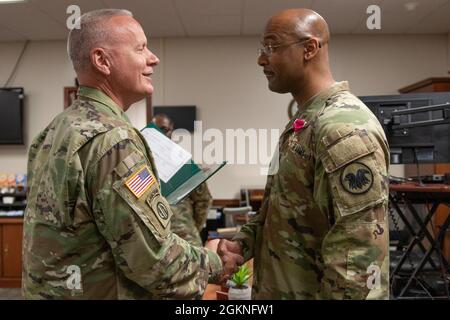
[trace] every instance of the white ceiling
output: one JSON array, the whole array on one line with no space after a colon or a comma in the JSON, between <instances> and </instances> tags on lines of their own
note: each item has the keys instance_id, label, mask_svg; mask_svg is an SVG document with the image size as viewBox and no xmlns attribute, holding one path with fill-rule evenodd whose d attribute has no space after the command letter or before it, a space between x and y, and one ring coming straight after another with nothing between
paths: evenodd
<instances>
[{"instance_id":1,"label":"white ceiling","mask_svg":"<svg viewBox=\"0 0 450 320\"><path fill-rule=\"evenodd\" d=\"M0 4L0 41L65 39L67 35L66 20L69 16L66 12L68 5L78 4L82 13L98 8L124 8L132 11L134 15L141 23L147 35L155 37L237 36L258 35L260 34L268 17L285 8L306 7L317 11L327 20L333 34L437 34L450 33L450 0L29 0L23 3ZM367 14L365 9L371 4L378 4L381 9L381 30L367 30L366 25ZM416 6L415 10L407 11L405 4Z\"/></svg>"}]
</instances>

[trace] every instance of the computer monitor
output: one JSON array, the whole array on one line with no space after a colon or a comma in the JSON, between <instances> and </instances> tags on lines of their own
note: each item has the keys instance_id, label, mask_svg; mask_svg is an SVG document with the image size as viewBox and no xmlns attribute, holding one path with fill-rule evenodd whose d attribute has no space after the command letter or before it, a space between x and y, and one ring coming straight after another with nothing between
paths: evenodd
<instances>
[{"instance_id":1,"label":"computer monitor","mask_svg":"<svg viewBox=\"0 0 450 320\"><path fill-rule=\"evenodd\" d=\"M20 145L24 144L23 125L23 112L24 90L23 88L0 88L0 145L7 144L13 144Z\"/></svg>"},{"instance_id":2,"label":"computer monitor","mask_svg":"<svg viewBox=\"0 0 450 320\"><path fill-rule=\"evenodd\" d=\"M397 117L400 123L409 123L426 122L421 125L398 129L395 129L392 112L400 110L405 110L434 105L438 105L450 103L450 92L441 92L437 93L418 93L391 95L373 96L363 96L359 97L371 110L378 118L386 134L390 148L391 158L391 164L398 164L421 163L446 163L450 162L450 123L436 124L431 124L432 121L436 121L446 117L442 110L428 111L418 113L414 113Z\"/></svg>"}]
</instances>

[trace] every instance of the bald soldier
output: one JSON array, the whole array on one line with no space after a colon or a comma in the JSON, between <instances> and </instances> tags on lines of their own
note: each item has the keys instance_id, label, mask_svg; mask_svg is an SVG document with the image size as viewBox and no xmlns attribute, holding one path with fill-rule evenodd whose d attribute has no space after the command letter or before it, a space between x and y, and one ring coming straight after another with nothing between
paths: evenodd
<instances>
[{"instance_id":1,"label":"bald soldier","mask_svg":"<svg viewBox=\"0 0 450 320\"><path fill-rule=\"evenodd\" d=\"M212 203L212 197L207 185L206 182L196 188L191 194L176 205L171 206L173 214L171 221L171 230L181 238L196 246L203 246L200 234L200 232L205 224L207 219L208 210ZM171 138L174 127L173 120L165 114L161 113L155 115L151 121L169 138Z\"/></svg>"},{"instance_id":2,"label":"bald soldier","mask_svg":"<svg viewBox=\"0 0 450 320\"><path fill-rule=\"evenodd\" d=\"M22 292L26 299L192 299L201 297L208 281L216 280L223 272L231 272L241 256L230 256L230 271L227 264L223 266L217 254L210 250L192 246L170 231L171 210L166 200L162 197L151 151L139 131L133 128L124 112L133 104L153 92L151 76L159 60L147 47L147 39L141 27L128 11L111 9L90 12L81 17L81 28L70 31L68 42L68 51L80 84L78 97L72 105L54 119L34 140L29 150L28 175L28 202L24 219Z\"/></svg>"},{"instance_id":3,"label":"bald soldier","mask_svg":"<svg viewBox=\"0 0 450 320\"><path fill-rule=\"evenodd\" d=\"M350 92L347 82L335 82L330 70L328 58L329 33L327 24L318 13L305 9L291 9L280 13L270 19L265 28L258 63L263 69L270 90L279 93L291 93L298 104L298 111L287 125L279 140L279 167L276 173L268 176L262 208L232 241L222 240L219 244L218 254L233 252L244 255L245 260L254 258L254 276L253 299L388 299L388 176L389 156L386 138L378 121L366 106Z\"/></svg>"}]
</instances>

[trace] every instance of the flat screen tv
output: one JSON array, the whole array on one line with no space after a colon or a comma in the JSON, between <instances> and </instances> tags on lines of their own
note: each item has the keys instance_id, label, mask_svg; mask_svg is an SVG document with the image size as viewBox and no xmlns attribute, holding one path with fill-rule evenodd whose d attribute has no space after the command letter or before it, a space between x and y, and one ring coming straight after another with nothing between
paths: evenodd
<instances>
[{"instance_id":1,"label":"flat screen tv","mask_svg":"<svg viewBox=\"0 0 450 320\"><path fill-rule=\"evenodd\" d=\"M24 145L23 122L23 110L24 92L23 88L0 88L0 144L19 145Z\"/></svg>"}]
</instances>

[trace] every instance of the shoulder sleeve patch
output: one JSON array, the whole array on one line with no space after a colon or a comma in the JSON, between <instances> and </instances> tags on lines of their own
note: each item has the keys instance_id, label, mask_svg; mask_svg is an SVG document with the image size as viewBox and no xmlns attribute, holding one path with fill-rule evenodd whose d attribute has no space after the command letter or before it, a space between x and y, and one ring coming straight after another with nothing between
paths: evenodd
<instances>
[{"instance_id":1,"label":"shoulder sleeve patch","mask_svg":"<svg viewBox=\"0 0 450 320\"><path fill-rule=\"evenodd\" d=\"M159 193L157 193L147 198L147 203L153 211L155 215L162 227L162 228L166 229L170 221L172 214L172 212L168 203Z\"/></svg>"},{"instance_id":2,"label":"shoulder sleeve patch","mask_svg":"<svg viewBox=\"0 0 450 320\"><path fill-rule=\"evenodd\" d=\"M150 187L156 183L156 179L147 166L145 165L140 169L128 178L125 182L126 187L139 199Z\"/></svg>"},{"instance_id":3,"label":"shoulder sleeve patch","mask_svg":"<svg viewBox=\"0 0 450 320\"><path fill-rule=\"evenodd\" d=\"M363 194L369 191L373 184L373 174L372 169L362 162L355 161L347 165L341 170L340 179L341 184L344 190L352 194Z\"/></svg>"},{"instance_id":4,"label":"shoulder sleeve patch","mask_svg":"<svg viewBox=\"0 0 450 320\"><path fill-rule=\"evenodd\" d=\"M169 204L161 194L157 180L151 169L141 156L139 161L135 161L131 153L130 156L123 160L115 170L117 173L122 171L123 175L118 174L121 178L114 183L113 188L130 207L134 211L137 216L147 227L153 234L158 235L157 239L166 238L170 233L170 221L172 214Z\"/></svg>"},{"instance_id":5,"label":"shoulder sleeve patch","mask_svg":"<svg viewBox=\"0 0 450 320\"><path fill-rule=\"evenodd\" d=\"M327 174L334 206L341 217L352 214L386 201L388 196L383 185L382 169L375 156L378 149L376 144L374 144L366 131L357 129L342 137L336 135L333 141L328 135L326 147L320 158Z\"/></svg>"}]
</instances>

